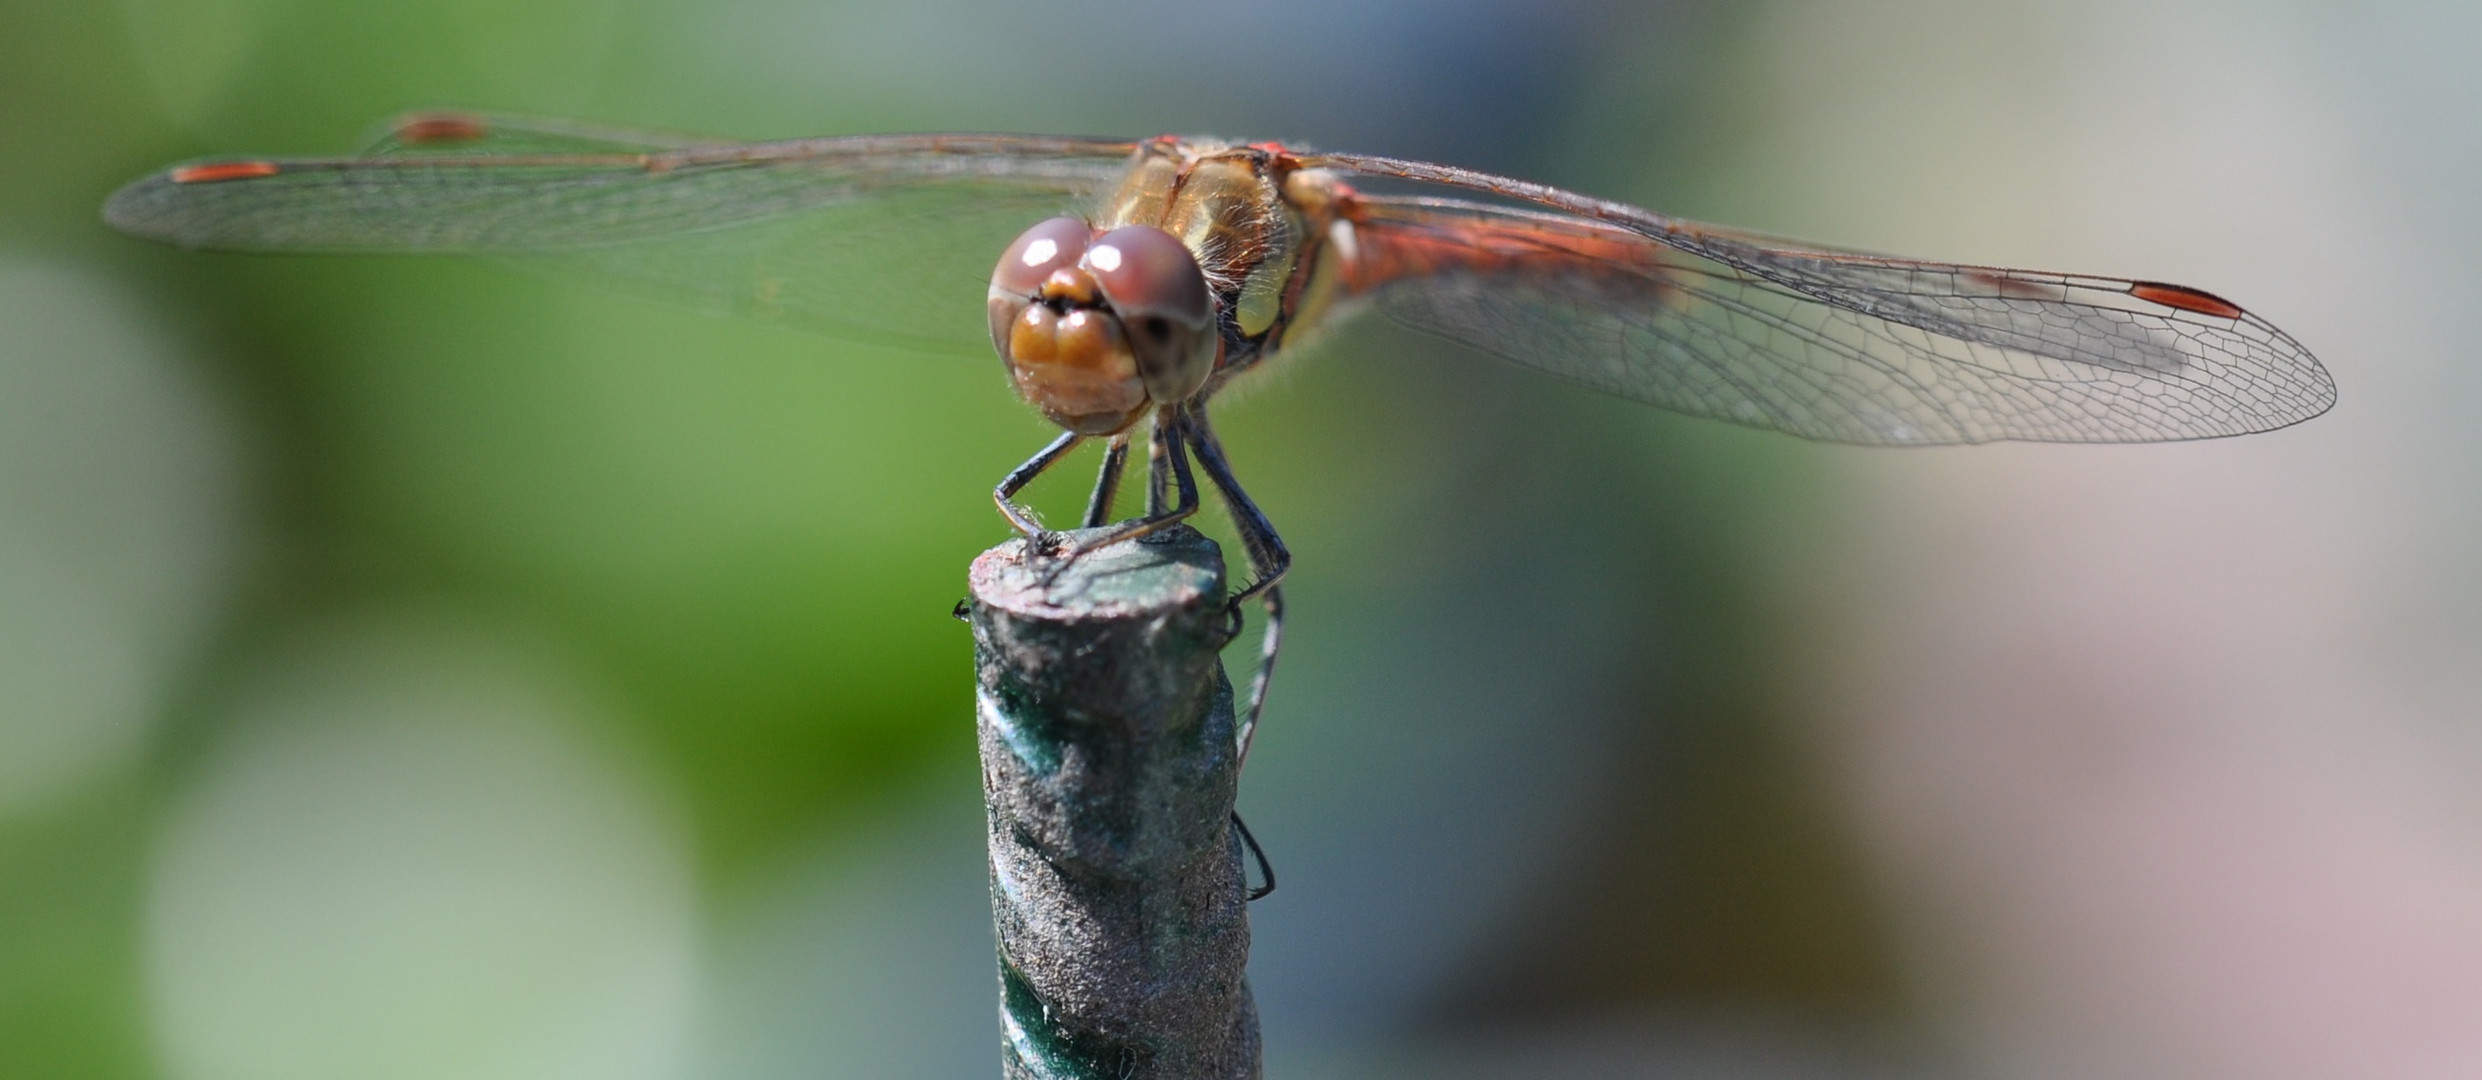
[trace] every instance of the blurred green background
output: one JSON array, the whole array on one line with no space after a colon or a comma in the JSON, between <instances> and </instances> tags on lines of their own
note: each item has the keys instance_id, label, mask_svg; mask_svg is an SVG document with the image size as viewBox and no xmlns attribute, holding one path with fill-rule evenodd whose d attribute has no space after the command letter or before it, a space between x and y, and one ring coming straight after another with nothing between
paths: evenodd
<instances>
[{"instance_id":1,"label":"blurred green background","mask_svg":"<svg viewBox=\"0 0 2482 1080\"><path fill-rule=\"evenodd\" d=\"M1289 646L1241 804L1286 882L1252 911L1271 1076L2452 1076L2481 1061L2482 877L2470 840L2476 508L2467 321L2481 24L2454 6L1829 4L1259 0L1225 5L392 0L0 3L0 1075L96 1078L928 1077L990 1074L997 1043L964 628L948 617L972 554L1006 535L984 492L1050 434L996 370L654 307L473 260L209 257L113 236L95 212L116 185L185 156L344 152L397 110L457 105L759 138L869 131L1219 132L1492 168L1701 218L1920 255L2167 277L2243 298L2326 357L2348 404L2307 429L2206 447L1857 452L1657 414L1377 325L1359 325L1218 408L1235 462L1298 555ZM1083 476L1038 490L1054 515L1081 504Z\"/></svg>"}]
</instances>

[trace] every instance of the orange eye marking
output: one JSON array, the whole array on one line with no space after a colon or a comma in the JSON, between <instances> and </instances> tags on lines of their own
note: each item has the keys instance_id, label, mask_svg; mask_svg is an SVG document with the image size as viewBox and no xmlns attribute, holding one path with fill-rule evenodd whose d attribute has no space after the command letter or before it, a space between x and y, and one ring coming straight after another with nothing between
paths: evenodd
<instances>
[{"instance_id":1,"label":"orange eye marking","mask_svg":"<svg viewBox=\"0 0 2482 1080\"><path fill-rule=\"evenodd\" d=\"M177 184L207 183L272 176L282 171L276 163L267 161L240 161L187 166L172 170L169 176L170 181Z\"/></svg>"},{"instance_id":2,"label":"orange eye marking","mask_svg":"<svg viewBox=\"0 0 2482 1080\"><path fill-rule=\"evenodd\" d=\"M412 118L399 125L394 134L398 140L413 144L466 142L482 139L488 132L487 126L479 118L456 114L441 114Z\"/></svg>"},{"instance_id":3,"label":"orange eye marking","mask_svg":"<svg viewBox=\"0 0 2482 1080\"><path fill-rule=\"evenodd\" d=\"M2213 295L2188 287L2161 283L2137 282L2130 285L2129 293L2137 298L2161 305L2217 318L2238 319L2245 313L2240 307Z\"/></svg>"}]
</instances>

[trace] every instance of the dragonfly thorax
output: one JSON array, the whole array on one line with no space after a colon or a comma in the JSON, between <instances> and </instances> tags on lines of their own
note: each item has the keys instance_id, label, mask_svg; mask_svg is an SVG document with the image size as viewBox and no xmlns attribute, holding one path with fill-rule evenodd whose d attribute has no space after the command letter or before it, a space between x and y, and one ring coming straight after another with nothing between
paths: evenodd
<instances>
[{"instance_id":1,"label":"dragonfly thorax","mask_svg":"<svg viewBox=\"0 0 2482 1080\"><path fill-rule=\"evenodd\" d=\"M986 300L992 339L1020 395L1065 429L1084 435L1116 434L1134 424L1152 403L1176 404L1196 394L1214 368L1219 343L1212 296L1196 259L1180 241L1152 226L1126 226L1099 233L1082 219L1059 216L1031 227L1008 248L995 268Z\"/></svg>"}]
</instances>

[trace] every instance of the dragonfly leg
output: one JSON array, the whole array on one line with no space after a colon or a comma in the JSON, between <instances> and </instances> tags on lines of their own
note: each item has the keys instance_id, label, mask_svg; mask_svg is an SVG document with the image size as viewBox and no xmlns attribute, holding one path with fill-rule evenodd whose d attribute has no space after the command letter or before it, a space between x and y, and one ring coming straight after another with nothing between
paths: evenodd
<instances>
[{"instance_id":1,"label":"dragonfly leg","mask_svg":"<svg viewBox=\"0 0 2482 1080\"><path fill-rule=\"evenodd\" d=\"M1271 862L1236 810L1231 816L1231 823L1260 868L1262 885L1253 887L1245 886L1245 900L1252 902L1261 900L1276 890L1276 880Z\"/></svg>"},{"instance_id":2,"label":"dragonfly leg","mask_svg":"<svg viewBox=\"0 0 2482 1080\"><path fill-rule=\"evenodd\" d=\"M1108 523L1121 482L1129 450L1129 438L1125 432L1112 438L1108 446L1083 523L1084 528L1098 528Z\"/></svg>"},{"instance_id":3,"label":"dragonfly leg","mask_svg":"<svg viewBox=\"0 0 2482 1080\"><path fill-rule=\"evenodd\" d=\"M1267 623L1259 666L1252 680L1245 712L1236 731L1237 754L1245 760L1263 707L1281 645L1284 610L1281 583L1291 564L1289 552L1279 534L1238 483L1202 408L1189 408L1184 430L1201 466L1224 500L1244 545L1255 576L1252 582L1232 595L1228 609L1236 636L1242 624L1240 607L1255 596L1265 607Z\"/></svg>"},{"instance_id":4,"label":"dragonfly leg","mask_svg":"<svg viewBox=\"0 0 2482 1080\"><path fill-rule=\"evenodd\" d=\"M1041 536L1046 530L1032 511L1015 503L1013 498L1043 472L1083 441L1084 437L1073 432L1066 432L1031 458L1010 472L994 490L993 497L1000 511L1017 531L1029 537Z\"/></svg>"},{"instance_id":5,"label":"dragonfly leg","mask_svg":"<svg viewBox=\"0 0 2482 1080\"><path fill-rule=\"evenodd\" d=\"M1167 512L1173 504L1171 490L1173 482L1169 456L1171 449L1164 434L1170 429L1159 414L1149 446L1149 470L1146 514L1153 516Z\"/></svg>"},{"instance_id":6,"label":"dragonfly leg","mask_svg":"<svg viewBox=\"0 0 2482 1080\"><path fill-rule=\"evenodd\" d=\"M1062 571L1083 554L1119 543L1136 540L1176 525L1194 515L1200 506L1197 486L1188 462L1180 419L1173 406L1159 409L1150 441L1150 471L1157 479L1149 486L1159 491L1165 484L1159 477L1168 474L1179 493L1179 503L1168 508L1160 507L1161 500L1150 496L1150 511L1146 516L1075 534L1073 542L1052 544L1048 553L1057 560L1043 576L1043 584L1047 589ZM1039 467L1031 461L1019 471ZM1060 447L1056 442L1045 454Z\"/></svg>"},{"instance_id":7,"label":"dragonfly leg","mask_svg":"<svg viewBox=\"0 0 2482 1080\"><path fill-rule=\"evenodd\" d=\"M1079 535L1077 543L1063 553L1070 557L1110 545L1144 537L1181 522L1195 514L1200 504L1197 486L1189 464L1183 436L1185 427L1176 405L1159 408L1150 439L1150 502L1148 515L1119 523L1094 534ZM1164 508L1162 494L1167 474L1179 497L1178 504Z\"/></svg>"}]
</instances>

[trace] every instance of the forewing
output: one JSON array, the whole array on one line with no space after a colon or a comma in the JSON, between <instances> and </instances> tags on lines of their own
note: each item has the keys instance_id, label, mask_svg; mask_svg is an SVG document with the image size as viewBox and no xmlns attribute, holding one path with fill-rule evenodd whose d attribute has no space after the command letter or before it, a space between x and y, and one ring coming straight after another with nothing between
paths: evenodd
<instances>
[{"instance_id":1,"label":"forewing","mask_svg":"<svg viewBox=\"0 0 2482 1080\"><path fill-rule=\"evenodd\" d=\"M864 198L716 229L695 231L523 260L521 265L691 307L810 329L845 338L923 351L984 358L993 355L984 300L994 264L1018 233L1050 216L1088 212L1094 200L1087 193L1004 183L954 181L889 187Z\"/></svg>"},{"instance_id":2,"label":"forewing","mask_svg":"<svg viewBox=\"0 0 2482 1080\"><path fill-rule=\"evenodd\" d=\"M222 250L339 253L440 252L504 256L698 307L756 315L852 336L944 349L985 349L981 295L991 264L1018 231L1050 214L1085 209L1124 169L1130 144L1078 139L999 136L865 136L753 144L716 144L603 129L505 124L475 138L404 138L408 120L367 157L194 163L136 182L109 200L105 218L126 233L190 247Z\"/></svg>"},{"instance_id":3,"label":"forewing","mask_svg":"<svg viewBox=\"0 0 2482 1080\"><path fill-rule=\"evenodd\" d=\"M1384 253L1392 241L1436 248L1488 236L1501 250L1486 259L1425 258L1371 286L1382 310L1398 321L1618 394L1676 410L1836 441L1892 445L2005 440L2115 442L2215 437L2272 429L2320 414L2335 400L2332 380L2306 349L2264 320L2198 290L2136 281L1879 258L1703 226L1545 188L1486 177L1470 189L1559 208L1556 214L1458 200L1363 197L1360 247ZM1542 255L1509 257L1500 238L1530 231L1590 236L1549 245ZM1442 182L1448 177L1383 171L1379 174Z\"/></svg>"}]
</instances>

